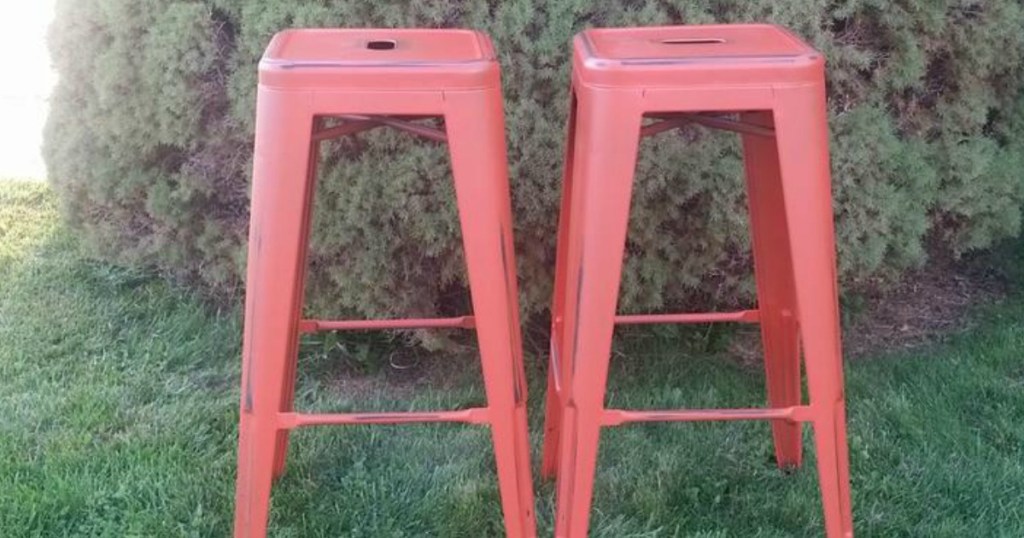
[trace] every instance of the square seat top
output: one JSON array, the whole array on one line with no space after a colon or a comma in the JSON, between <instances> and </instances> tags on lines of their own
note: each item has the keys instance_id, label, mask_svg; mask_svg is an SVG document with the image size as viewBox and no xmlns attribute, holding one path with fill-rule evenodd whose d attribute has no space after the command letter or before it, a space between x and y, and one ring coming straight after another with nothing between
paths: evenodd
<instances>
[{"instance_id":1,"label":"square seat top","mask_svg":"<svg viewBox=\"0 0 1024 538\"><path fill-rule=\"evenodd\" d=\"M578 70L590 73L593 80L603 79L601 75L616 71L629 73L634 83L655 80L645 74L660 73L665 80L672 79L671 73L689 71L722 73L726 70L758 78L756 74L773 69L784 71L789 67L804 67L822 62L820 53L783 28L766 24L738 24L734 25L702 25L626 28L602 28L583 31L576 38L575 52ZM620 82L629 83L625 77L619 77Z\"/></svg>"},{"instance_id":2,"label":"square seat top","mask_svg":"<svg viewBox=\"0 0 1024 538\"><path fill-rule=\"evenodd\" d=\"M337 82L344 86L350 84L362 87L380 87L403 86L399 79L408 79L411 87L419 87L477 85L465 78L496 70L496 60L493 47L488 37L477 31L456 29L293 29L283 31L274 36L260 63L261 82L273 85L301 85L308 88L311 80ZM329 75L346 73L344 81Z\"/></svg>"}]
</instances>

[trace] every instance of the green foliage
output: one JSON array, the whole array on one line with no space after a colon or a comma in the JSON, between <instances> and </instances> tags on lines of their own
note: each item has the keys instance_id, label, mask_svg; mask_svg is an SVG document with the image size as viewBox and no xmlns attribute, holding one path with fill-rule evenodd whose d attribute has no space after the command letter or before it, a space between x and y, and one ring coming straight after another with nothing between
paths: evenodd
<instances>
[{"instance_id":1,"label":"green foliage","mask_svg":"<svg viewBox=\"0 0 1024 538\"><path fill-rule=\"evenodd\" d=\"M889 276L926 261L925 245L958 254L1019 234L1024 170L1024 11L1019 1L844 0L730 1L537 0L406 2L189 0L64 0L50 37L60 78L46 139L50 175L70 220L100 255L128 264L153 266L223 294L235 293L243 273L257 60L273 32L289 27L374 26L474 27L493 36L502 60L520 270L526 310L542 311L549 295L567 99L569 38L587 26L769 21L789 27L821 49L828 57L834 177L841 272L847 284ZM371 315L431 313L458 305L464 281L448 161L444 150L395 133L377 132L330 144L323 158L311 252L310 303L319 312ZM624 310L648 309L690 302L732 302L751 293L746 216L739 145L728 135L686 130L645 142L639 166L622 297Z\"/></svg>"},{"instance_id":2,"label":"green foliage","mask_svg":"<svg viewBox=\"0 0 1024 538\"><path fill-rule=\"evenodd\" d=\"M147 275L83 258L67 227L58 225L53 194L45 186L0 181L0 464L0 535L7 537L223 537L231 534L237 441L240 327L238 309L215 314L192 296ZM943 344L848 363L846 373L855 526L860 537L1024 537L1024 367L1024 299L1017 297L985 310L971 329ZM504 536L489 431L486 427L426 424L413 427L322 427L294 431L285 475L274 485L270 537L491 537ZM804 468L788 475L773 464L770 428L762 422L746 421L707 425L652 424L603 431L591 526L594 538L649 537L821 537L823 528L812 439L808 427ZM326 334L323 342L306 341L299 356L296 406L308 412L428 411L474 407L485 401L478 359L467 353L416 360L394 357L406 370L364 368L357 362L387 347L379 343L337 350ZM743 407L763 404L764 375L730 360L716 335L668 325L657 331L623 330L609 377L609 406L644 409ZM551 481L536 482L539 536L553 536L555 491ZM530 417L543 416L545 371L528 368ZM531 420L531 439L541 439L541 421ZM338 354L345 356L347 375L340 375Z\"/></svg>"}]
</instances>

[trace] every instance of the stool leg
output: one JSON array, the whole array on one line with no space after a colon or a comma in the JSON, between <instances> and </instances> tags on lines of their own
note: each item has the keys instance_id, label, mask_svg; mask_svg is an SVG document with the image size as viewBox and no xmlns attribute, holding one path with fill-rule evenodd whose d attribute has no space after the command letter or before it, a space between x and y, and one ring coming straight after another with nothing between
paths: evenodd
<instances>
[{"instance_id":1,"label":"stool leg","mask_svg":"<svg viewBox=\"0 0 1024 538\"><path fill-rule=\"evenodd\" d=\"M757 290L758 304L768 391L768 400L771 407L789 407L801 404L801 373L794 287L777 148L774 138L749 134L742 136ZM780 468L799 467L802 459L802 423L780 420L772 422L776 461ZM742 114L741 121L770 128L773 124L771 112L752 112Z\"/></svg>"},{"instance_id":2,"label":"stool leg","mask_svg":"<svg viewBox=\"0 0 1024 538\"><path fill-rule=\"evenodd\" d=\"M853 531L850 495L842 364L837 296L834 237L829 174L827 121L823 85L776 90L775 119L787 219L791 245L801 337L803 344L815 434L815 441L827 535L834 538L852 536Z\"/></svg>"},{"instance_id":3,"label":"stool leg","mask_svg":"<svg viewBox=\"0 0 1024 538\"><path fill-rule=\"evenodd\" d=\"M309 147L307 181L309 191L306 210L307 214L303 219L304 227L302 233L302 252L301 257L304 263L306 257L306 250L308 246L310 219L309 213L312 209L312 196L315 189L319 157L319 143L313 141ZM297 352L289 356L288 369L285 375L285 383L282 406L281 410L286 412L294 410L294 401L297 359ZM285 429L278 432L275 453L275 459L273 475L275 479L280 478L284 473L289 443L290 430ZM319 125L319 121L314 120L314 129ZM298 308L301 316L301 302Z\"/></svg>"},{"instance_id":4,"label":"stool leg","mask_svg":"<svg viewBox=\"0 0 1024 538\"><path fill-rule=\"evenodd\" d=\"M580 92L577 122L573 194L573 219L570 225L567 269L568 281L565 354L571 376L562 390L568 390L566 408L562 417L562 435L560 443L556 524L556 537L583 538L587 536L614 323L628 223L632 185L640 134L641 112L634 104L639 102L639 94L632 92L610 92L584 88Z\"/></svg>"},{"instance_id":5,"label":"stool leg","mask_svg":"<svg viewBox=\"0 0 1024 538\"><path fill-rule=\"evenodd\" d=\"M513 242L513 226L507 174L503 110L500 89L446 93L445 123L449 143L469 281L488 403L500 492L508 537L536 537L529 443L526 416L526 387L521 345L518 293Z\"/></svg>"},{"instance_id":6,"label":"stool leg","mask_svg":"<svg viewBox=\"0 0 1024 538\"><path fill-rule=\"evenodd\" d=\"M569 373L565 367L564 352L564 333L566 274L566 267L568 251L568 238L571 216L572 194L572 179L575 141L576 99L574 94L571 99L568 120L562 187L562 197L559 216L556 259L551 311L551 357L548 376L541 474L543 478L552 478L556 475L563 398L557 389L556 376L560 383L567 383Z\"/></svg>"},{"instance_id":7,"label":"stool leg","mask_svg":"<svg viewBox=\"0 0 1024 538\"><path fill-rule=\"evenodd\" d=\"M544 432L542 452L541 477L545 479L551 479L556 477L557 466L558 440L561 434L561 419L562 407L560 394L556 387L556 375L555 370L556 366L552 360L549 364L547 380L545 406ZM551 338L555 338L554 333Z\"/></svg>"},{"instance_id":8,"label":"stool leg","mask_svg":"<svg viewBox=\"0 0 1024 538\"><path fill-rule=\"evenodd\" d=\"M272 478L283 431L278 425L277 415L291 398L284 391L293 384L287 377L293 373L298 340L298 327L301 305L311 185L307 178L312 122L304 107L291 102L287 93L259 89L247 279L235 524L235 537L263 537L266 533Z\"/></svg>"}]
</instances>

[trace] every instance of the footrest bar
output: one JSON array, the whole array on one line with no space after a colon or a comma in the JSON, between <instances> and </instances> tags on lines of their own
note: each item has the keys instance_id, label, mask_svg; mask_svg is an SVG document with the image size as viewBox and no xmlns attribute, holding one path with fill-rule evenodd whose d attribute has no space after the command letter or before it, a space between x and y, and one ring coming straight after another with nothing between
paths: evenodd
<instances>
[{"instance_id":1,"label":"footrest bar","mask_svg":"<svg viewBox=\"0 0 1024 538\"><path fill-rule=\"evenodd\" d=\"M616 324L624 325L673 323L680 324L712 323L721 322L759 323L759 311L755 309L732 312L708 313L655 314L639 315L616 315L615 320Z\"/></svg>"},{"instance_id":2,"label":"footrest bar","mask_svg":"<svg viewBox=\"0 0 1024 538\"><path fill-rule=\"evenodd\" d=\"M794 406L785 408L712 409L696 410L633 411L608 409L604 411L602 426L615 426L637 422L686 422L709 421L764 420L775 420L782 419L797 422L810 421L810 406Z\"/></svg>"},{"instance_id":3,"label":"footrest bar","mask_svg":"<svg viewBox=\"0 0 1024 538\"><path fill-rule=\"evenodd\" d=\"M475 327L475 321L473 316L464 316L451 318L422 318L375 320L302 320L298 326L301 333L312 333L322 331L382 330L441 328L458 328L469 329Z\"/></svg>"},{"instance_id":4,"label":"footrest bar","mask_svg":"<svg viewBox=\"0 0 1024 538\"><path fill-rule=\"evenodd\" d=\"M278 422L280 427L288 429L307 426L330 425L390 424L448 422L479 424L489 423L488 408L471 408L457 411L417 412L375 413L328 414L278 413Z\"/></svg>"}]
</instances>

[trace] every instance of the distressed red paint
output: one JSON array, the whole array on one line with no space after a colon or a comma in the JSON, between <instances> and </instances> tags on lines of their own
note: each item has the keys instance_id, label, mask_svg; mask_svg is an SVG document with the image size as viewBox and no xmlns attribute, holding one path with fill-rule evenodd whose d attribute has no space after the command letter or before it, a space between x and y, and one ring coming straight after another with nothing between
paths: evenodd
<instances>
[{"instance_id":1,"label":"distressed red paint","mask_svg":"<svg viewBox=\"0 0 1024 538\"><path fill-rule=\"evenodd\" d=\"M795 466L801 463L801 423L813 425L827 536L835 538L853 536L852 525L828 152L823 57L784 29L766 25L716 25L588 30L575 37L571 110L558 237L549 379L542 474L557 477L556 537L582 538L587 535L600 428L633 422L728 420L772 420L778 465ZM738 313L615 316L639 138L660 133L688 123L739 132L743 141L758 298L757 310ZM613 328L616 323L678 322L760 322L765 352L769 408L760 409L665 411L606 410L604 400ZM804 406L801 401L801 348L811 401Z\"/></svg>"},{"instance_id":2,"label":"distressed red paint","mask_svg":"<svg viewBox=\"0 0 1024 538\"><path fill-rule=\"evenodd\" d=\"M455 422L491 426L500 493L508 537L536 537L530 465L512 230L499 69L488 37L465 30L365 30L292 30L276 35L260 63L243 356L243 371L236 502L235 537L265 537L273 478L283 472L290 430L302 426ZM302 320L303 286L319 141L380 127L394 128L449 145L474 315L454 318L356 321ZM487 396L487 407L455 411L403 413L304 414L292 411L298 335L321 330L407 329L436 327L474 329L477 335ZM444 118L444 131L417 121L436 117Z\"/></svg>"}]
</instances>

